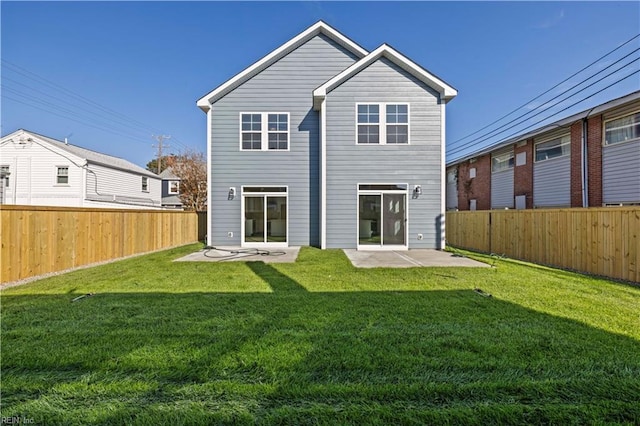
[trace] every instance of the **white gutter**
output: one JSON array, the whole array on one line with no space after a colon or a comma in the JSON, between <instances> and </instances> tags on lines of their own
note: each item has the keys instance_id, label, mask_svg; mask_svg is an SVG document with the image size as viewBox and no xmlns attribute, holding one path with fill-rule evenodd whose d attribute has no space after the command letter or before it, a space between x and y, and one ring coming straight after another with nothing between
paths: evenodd
<instances>
[{"instance_id":1,"label":"white gutter","mask_svg":"<svg viewBox=\"0 0 640 426\"><path fill-rule=\"evenodd\" d=\"M445 112L446 104L442 97L440 101L441 103L441 172L440 207L441 212L440 231L440 236L439 249L444 251L446 242L446 225L445 221L446 213L446 143L446 117Z\"/></svg>"}]
</instances>

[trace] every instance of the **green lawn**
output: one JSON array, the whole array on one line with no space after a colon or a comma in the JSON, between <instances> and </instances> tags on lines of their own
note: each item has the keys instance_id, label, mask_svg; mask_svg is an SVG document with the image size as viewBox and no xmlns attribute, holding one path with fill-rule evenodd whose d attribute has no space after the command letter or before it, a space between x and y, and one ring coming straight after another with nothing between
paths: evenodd
<instances>
[{"instance_id":1,"label":"green lawn","mask_svg":"<svg viewBox=\"0 0 640 426\"><path fill-rule=\"evenodd\" d=\"M267 424L640 424L640 288L557 270L506 260L497 260L495 268L354 269L341 251L303 248L296 264L232 263L174 263L170 261L200 247L190 246L66 274L2 291L1 336L1 414L33 420L33 424ZM87 292L95 295L75 302L70 300ZM484 297L473 291L476 286L494 297Z\"/></svg>"}]
</instances>

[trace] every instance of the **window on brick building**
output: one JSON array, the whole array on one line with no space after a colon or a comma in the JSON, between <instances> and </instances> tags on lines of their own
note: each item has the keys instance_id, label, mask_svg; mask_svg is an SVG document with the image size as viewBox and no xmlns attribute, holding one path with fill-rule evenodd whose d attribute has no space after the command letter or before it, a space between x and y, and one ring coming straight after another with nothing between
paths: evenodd
<instances>
[{"instance_id":1,"label":"window on brick building","mask_svg":"<svg viewBox=\"0 0 640 426\"><path fill-rule=\"evenodd\" d=\"M605 144L607 145L634 140L640 139L640 111L639 111L617 119L610 120L605 122Z\"/></svg>"},{"instance_id":2,"label":"window on brick building","mask_svg":"<svg viewBox=\"0 0 640 426\"><path fill-rule=\"evenodd\" d=\"M502 171L507 170L514 167L514 157L513 150L505 153L497 154L492 155L492 172L498 172Z\"/></svg>"},{"instance_id":3,"label":"window on brick building","mask_svg":"<svg viewBox=\"0 0 640 426\"><path fill-rule=\"evenodd\" d=\"M535 161L538 162L560 157L565 156L570 154L570 135L567 134L561 137L535 144Z\"/></svg>"}]
</instances>

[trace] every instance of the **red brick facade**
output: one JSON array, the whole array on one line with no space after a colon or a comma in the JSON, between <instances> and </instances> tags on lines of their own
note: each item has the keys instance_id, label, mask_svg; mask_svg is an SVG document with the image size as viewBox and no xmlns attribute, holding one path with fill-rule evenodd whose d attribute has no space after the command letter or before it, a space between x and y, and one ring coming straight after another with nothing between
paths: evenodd
<instances>
[{"instance_id":1,"label":"red brick facade","mask_svg":"<svg viewBox=\"0 0 640 426\"><path fill-rule=\"evenodd\" d=\"M472 163L466 161L458 165L458 210L470 210L470 200L475 199L477 210L484 210L491 209L491 153L479 157ZM586 157L588 207L599 207L603 205L603 118L602 113L588 117L586 126L587 130ZM583 207L583 178L582 174L583 152L583 119L578 119L570 125L570 199L571 207ZM535 146L533 139L528 139L522 146L513 145L515 162L519 153L526 153L526 163L518 166L514 166L514 197L526 195L526 209L533 208L534 195L533 191ZM469 168L476 168L476 178L469 179ZM500 146L499 151L505 150L506 146Z\"/></svg>"},{"instance_id":2,"label":"red brick facade","mask_svg":"<svg viewBox=\"0 0 640 426\"><path fill-rule=\"evenodd\" d=\"M487 210L491 208L491 156L488 154L477 158L475 162L466 161L458 165L458 180L457 184L458 196L458 210L470 210L471 199L476 199L476 210ZM476 168L476 178L470 178L470 169Z\"/></svg>"},{"instance_id":3,"label":"red brick facade","mask_svg":"<svg viewBox=\"0 0 640 426\"><path fill-rule=\"evenodd\" d=\"M602 206L603 201L602 190L602 146L603 142L602 131L602 115L589 117L588 121L587 142L588 174L588 189L589 207L597 207Z\"/></svg>"},{"instance_id":4,"label":"red brick facade","mask_svg":"<svg viewBox=\"0 0 640 426\"><path fill-rule=\"evenodd\" d=\"M524 195L526 198L526 208L529 209L533 208L533 143L533 139L529 139L523 146L514 146L514 160L516 164L514 168L514 196L519 196ZM518 153L525 153L525 164L521 165L517 165Z\"/></svg>"},{"instance_id":5,"label":"red brick facade","mask_svg":"<svg viewBox=\"0 0 640 426\"><path fill-rule=\"evenodd\" d=\"M570 163L570 195L571 207L583 207L582 192L582 128L583 124L581 120L572 124L570 135L571 140L570 151L571 158Z\"/></svg>"}]
</instances>

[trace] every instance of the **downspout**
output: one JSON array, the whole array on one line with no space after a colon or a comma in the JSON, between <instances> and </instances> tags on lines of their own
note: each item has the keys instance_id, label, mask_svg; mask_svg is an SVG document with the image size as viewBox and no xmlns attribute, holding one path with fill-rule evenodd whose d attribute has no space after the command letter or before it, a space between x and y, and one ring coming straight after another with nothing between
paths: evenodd
<instances>
[{"instance_id":1,"label":"downspout","mask_svg":"<svg viewBox=\"0 0 640 426\"><path fill-rule=\"evenodd\" d=\"M207 228L206 243L210 248L213 244L212 227L212 204L213 200L212 181L212 160L211 156L212 148L212 111L213 107L209 103L209 109L207 112L207 186L208 190L207 197Z\"/></svg>"},{"instance_id":2,"label":"downspout","mask_svg":"<svg viewBox=\"0 0 640 426\"><path fill-rule=\"evenodd\" d=\"M326 174L327 168L326 163L327 159L326 146L326 96L321 100L320 113L320 174L321 172L320 181L321 185L320 190L320 201L321 207L320 216L320 246L323 250L327 248L326 232L327 222L327 206L326 199L327 189Z\"/></svg>"}]
</instances>

